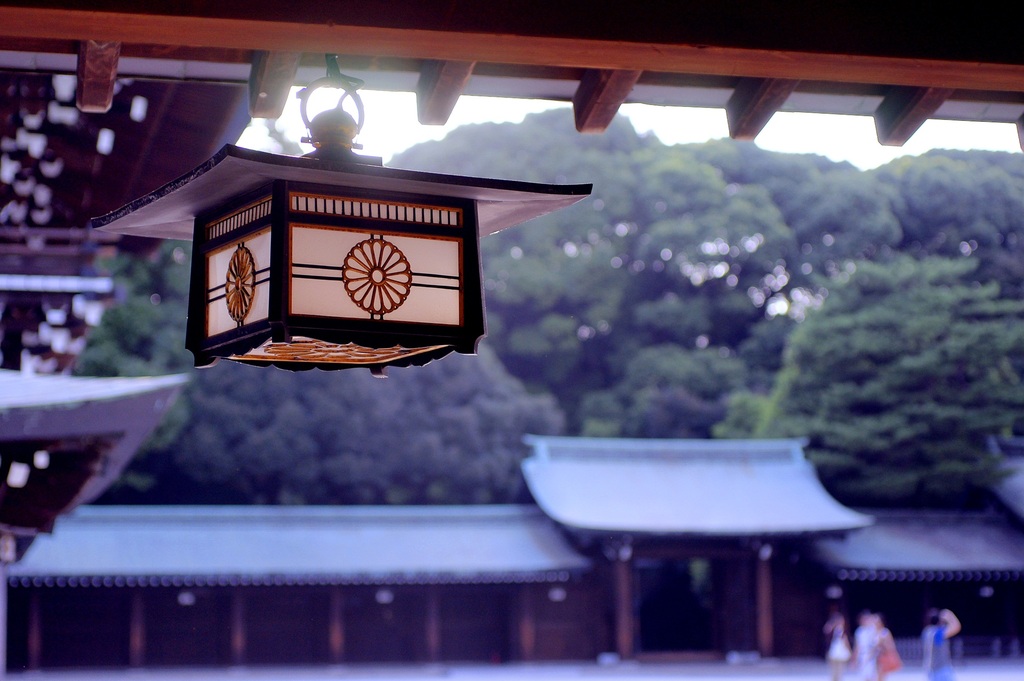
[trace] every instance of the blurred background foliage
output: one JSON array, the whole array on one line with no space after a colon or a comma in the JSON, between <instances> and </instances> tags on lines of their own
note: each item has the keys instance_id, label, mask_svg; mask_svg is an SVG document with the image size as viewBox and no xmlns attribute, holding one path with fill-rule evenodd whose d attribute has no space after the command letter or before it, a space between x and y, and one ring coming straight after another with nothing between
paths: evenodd
<instances>
[{"instance_id":1,"label":"blurred background foliage","mask_svg":"<svg viewBox=\"0 0 1024 681\"><path fill-rule=\"evenodd\" d=\"M594 182L594 196L569 209L489 237L482 242L489 334L478 357L450 357L421 369L394 370L385 382L362 371L290 373L221 363L198 373L172 415L105 501L133 503L487 503L525 500L518 469L524 432L614 437L804 437L823 483L843 502L850 505L964 507L979 503L978 490L999 477L998 463L985 449L985 436L1024 433L1024 310L1024 155L989 152L934 152L867 171L812 155L779 154L731 140L670 147L618 120L603 135L578 135L560 111L532 115L522 123L459 127L441 141L418 145L388 162L393 167L541 182ZM122 304L108 312L77 367L86 376L192 371L183 343L190 245L168 242L149 260L117 259L108 264L127 292Z\"/></svg>"}]
</instances>

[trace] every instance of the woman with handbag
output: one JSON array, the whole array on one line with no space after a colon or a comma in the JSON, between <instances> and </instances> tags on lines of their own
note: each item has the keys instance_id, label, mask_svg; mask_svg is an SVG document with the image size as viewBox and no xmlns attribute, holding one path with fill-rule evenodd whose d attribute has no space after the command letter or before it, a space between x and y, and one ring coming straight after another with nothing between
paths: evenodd
<instances>
[{"instance_id":1,"label":"woman with handbag","mask_svg":"<svg viewBox=\"0 0 1024 681\"><path fill-rule=\"evenodd\" d=\"M878 629L878 645L879 651L877 660L878 668L877 681L884 681L889 674L902 668L903 664L897 649L893 635L885 625L883 616L876 612L876 625Z\"/></svg>"}]
</instances>

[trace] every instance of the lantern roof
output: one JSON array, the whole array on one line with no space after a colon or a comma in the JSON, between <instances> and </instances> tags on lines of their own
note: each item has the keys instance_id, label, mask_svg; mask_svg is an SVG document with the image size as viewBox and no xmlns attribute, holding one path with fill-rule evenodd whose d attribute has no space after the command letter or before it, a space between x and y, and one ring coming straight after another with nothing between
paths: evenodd
<instances>
[{"instance_id":1,"label":"lantern roof","mask_svg":"<svg viewBox=\"0 0 1024 681\"><path fill-rule=\"evenodd\" d=\"M146 195L110 213L92 220L93 227L109 232L132 236L192 240L195 216L230 199L263 186L274 180L286 180L325 185L334 185L373 191L401 192L470 199L477 204L479 236L485 236L576 203L591 194L592 184L556 185L442 174L391 168L371 164L375 159L367 158L368 164L287 156L252 150L227 144L212 157L189 172Z\"/></svg>"}]
</instances>

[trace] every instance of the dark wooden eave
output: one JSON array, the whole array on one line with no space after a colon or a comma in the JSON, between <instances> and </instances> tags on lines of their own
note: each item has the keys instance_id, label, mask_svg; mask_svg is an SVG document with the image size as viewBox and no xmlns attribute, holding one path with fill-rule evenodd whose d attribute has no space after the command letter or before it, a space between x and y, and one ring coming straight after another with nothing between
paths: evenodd
<instances>
[{"instance_id":1,"label":"dark wooden eave","mask_svg":"<svg viewBox=\"0 0 1024 681\"><path fill-rule=\"evenodd\" d=\"M731 126L733 136L751 138L777 110L874 115L883 144L901 144L928 118L1016 123L1024 116L1024 52L1018 47L1024 7L1014 4L993 12L965 12L961 6L894 2L881 7L869 3L687 1L658 2L510 0L496 5L468 0L392 0L383 12L377 4L344 1L301 5L268 1L148 3L108 0L83 9L73 1L0 3L0 69L59 70L67 68L61 58L76 56L83 41L121 45L120 75L249 82L254 115L275 115L296 54L301 54L293 82L300 85L323 73L324 53L339 54L342 70L367 80L370 88L418 91L423 122L442 123L461 93L573 100L580 129L595 130L618 109L616 101L729 108L737 122Z\"/></svg>"}]
</instances>

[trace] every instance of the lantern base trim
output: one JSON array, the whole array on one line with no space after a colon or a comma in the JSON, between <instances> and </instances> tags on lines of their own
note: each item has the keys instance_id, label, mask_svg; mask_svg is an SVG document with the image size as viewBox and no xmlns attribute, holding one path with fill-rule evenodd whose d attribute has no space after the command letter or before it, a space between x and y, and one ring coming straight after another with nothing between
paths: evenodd
<instances>
[{"instance_id":1,"label":"lantern base trim","mask_svg":"<svg viewBox=\"0 0 1024 681\"><path fill-rule=\"evenodd\" d=\"M301 336L296 336L288 343L268 341L242 355L231 355L226 359L256 365L271 365L292 369L312 368L337 369L353 367L365 367L423 365L456 349L451 345L438 345L410 348L397 345L384 348L372 348L353 343L337 344Z\"/></svg>"}]
</instances>

